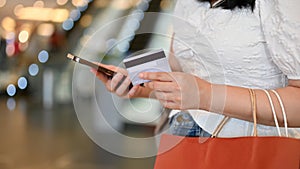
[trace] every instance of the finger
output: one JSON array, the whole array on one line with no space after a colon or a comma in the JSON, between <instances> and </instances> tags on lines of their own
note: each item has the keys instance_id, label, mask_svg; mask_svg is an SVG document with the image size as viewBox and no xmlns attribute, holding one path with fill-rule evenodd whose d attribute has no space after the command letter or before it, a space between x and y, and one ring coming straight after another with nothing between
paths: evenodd
<instances>
[{"instance_id":1,"label":"finger","mask_svg":"<svg viewBox=\"0 0 300 169\"><path fill-rule=\"evenodd\" d=\"M156 91L155 93L155 97L159 100L166 100L171 101L176 103L180 103L181 101L181 96L179 96L173 93L169 92L170 93L166 92L162 92Z\"/></svg>"},{"instance_id":2,"label":"finger","mask_svg":"<svg viewBox=\"0 0 300 169\"><path fill-rule=\"evenodd\" d=\"M152 81L147 83L146 82L145 86L150 88L151 89L159 91L169 92L174 91L172 92L176 91L179 91L180 89L180 88L176 83L172 82L166 82L156 81Z\"/></svg>"},{"instance_id":3,"label":"finger","mask_svg":"<svg viewBox=\"0 0 300 169\"><path fill-rule=\"evenodd\" d=\"M102 73L97 71L96 69L92 68L90 71L94 74L95 74L96 77L104 83L106 83L108 79L107 76Z\"/></svg>"},{"instance_id":4,"label":"finger","mask_svg":"<svg viewBox=\"0 0 300 169\"><path fill-rule=\"evenodd\" d=\"M96 62L92 62L97 65L108 69L116 72L118 68L119 67L117 67L113 65L107 65L102 63Z\"/></svg>"},{"instance_id":5,"label":"finger","mask_svg":"<svg viewBox=\"0 0 300 169\"><path fill-rule=\"evenodd\" d=\"M173 81L173 79L170 74L171 73L165 72L142 72L144 73L140 73L139 76L142 79L153 81L169 81L169 82Z\"/></svg>"},{"instance_id":6,"label":"finger","mask_svg":"<svg viewBox=\"0 0 300 169\"><path fill-rule=\"evenodd\" d=\"M116 73L118 74L114 75L111 81L111 86L109 87L113 90L111 91L114 91L119 87L122 82L122 78L124 81L123 77L124 79L124 75L120 73Z\"/></svg>"},{"instance_id":7,"label":"finger","mask_svg":"<svg viewBox=\"0 0 300 169\"><path fill-rule=\"evenodd\" d=\"M178 104L174 102L167 100L159 100L160 102L163 106L163 107L171 109L179 109L180 111L180 106L178 106Z\"/></svg>"},{"instance_id":8,"label":"finger","mask_svg":"<svg viewBox=\"0 0 300 169\"><path fill-rule=\"evenodd\" d=\"M117 67L116 72L119 72L126 76L128 76L128 71L127 70L123 68Z\"/></svg>"},{"instance_id":9,"label":"finger","mask_svg":"<svg viewBox=\"0 0 300 169\"><path fill-rule=\"evenodd\" d=\"M122 74L127 76L128 74L127 70L123 68L112 65L107 65L102 63L94 62L96 64L103 67L113 71L115 72L119 72L122 73Z\"/></svg>"},{"instance_id":10,"label":"finger","mask_svg":"<svg viewBox=\"0 0 300 169\"><path fill-rule=\"evenodd\" d=\"M120 83L122 84L119 85L119 87L117 87L116 92L116 94L120 96L124 96L127 95L128 91L128 88L131 82L129 77L123 76L126 77L124 81Z\"/></svg>"},{"instance_id":11,"label":"finger","mask_svg":"<svg viewBox=\"0 0 300 169\"><path fill-rule=\"evenodd\" d=\"M128 93L128 97L131 98L137 95L139 90L140 90L140 86L139 85L135 85L137 86L134 86L130 89Z\"/></svg>"}]
</instances>

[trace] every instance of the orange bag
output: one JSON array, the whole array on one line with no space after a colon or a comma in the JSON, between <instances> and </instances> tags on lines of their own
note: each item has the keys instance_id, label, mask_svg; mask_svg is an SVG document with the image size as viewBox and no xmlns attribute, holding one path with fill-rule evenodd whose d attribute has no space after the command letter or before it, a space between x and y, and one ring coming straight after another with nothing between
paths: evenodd
<instances>
[{"instance_id":1,"label":"orange bag","mask_svg":"<svg viewBox=\"0 0 300 169\"><path fill-rule=\"evenodd\" d=\"M163 135L161 139L158 156L157 157L154 169L231 169L300 169L300 140L283 137L250 137L228 138L208 138L203 143L199 142L199 138L191 137L185 137L169 135ZM176 142L180 143L171 148Z\"/></svg>"},{"instance_id":2,"label":"orange bag","mask_svg":"<svg viewBox=\"0 0 300 169\"><path fill-rule=\"evenodd\" d=\"M273 137L259 137L255 136L231 138L213 138L184 137L164 134L161 139L154 169L300 169L300 140L294 138L271 136ZM255 127L254 128L254 135L256 135L256 105L253 93L250 92L252 103L252 108ZM217 129L213 134L215 137L229 118L225 117Z\"/></svg>"}]
</instances>

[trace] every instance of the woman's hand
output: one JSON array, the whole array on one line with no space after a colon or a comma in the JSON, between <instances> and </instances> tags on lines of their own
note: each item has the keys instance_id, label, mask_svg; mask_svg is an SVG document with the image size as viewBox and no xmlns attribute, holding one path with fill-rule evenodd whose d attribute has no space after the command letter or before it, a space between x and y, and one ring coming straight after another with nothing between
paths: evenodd
<instances>
[{"instance_id":1,"label":"woman's hand","mask_svg":"<svg viewBox=\"0 0 300 169\"><path fill-rule=\"evenodd\" d=\"M129 87L131 83L130 79L126 70L112 65L105 65L100 63L96 63L100 66L102 66L113 71L118 72L112 77L114 78L110 79L104 74L100 72L99 72L95 69L91 69L91 72L95 74L98 78L100 80L104 83L108 91L112 92L121 97L128 98L136 97L138 96L140 91L141 91L141 87L140 86L136 86L132 87L129 91Z\"/></svg>"},{"instance_id":2,"label":"woman's hand","mask_svg":"<svg viewBox=\"0 0 300 169\"><path fill-rule=\"evenodd\" d=\"M179 109L183 110L188 109L203 109L207 107L209 98L210 97L206 94L209 93L210 87L209 83L197 77L190 74L179 72L144 72L138 76L143 79L150 80L151 82L145 84L146 86L153 90L155 96L163 105L165 107L172 109Z\"/></svg>"}]
</instances>

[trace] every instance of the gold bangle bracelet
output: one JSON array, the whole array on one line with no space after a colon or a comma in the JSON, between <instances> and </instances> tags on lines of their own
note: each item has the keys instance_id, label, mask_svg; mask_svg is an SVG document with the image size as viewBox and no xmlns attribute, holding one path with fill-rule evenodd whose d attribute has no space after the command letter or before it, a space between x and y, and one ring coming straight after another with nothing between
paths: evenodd
<instances>
[{"instance_id":1,"label":"gold bangle bracelet","mask_svg":"<svg viewBox=\"0 0 300 169\"><path fill-rule=\"evenodd\" d=\"M253 136L257 136L257 114L256 99L256 94L254 90L252 89L248 89L250 95L251 103L251 110L253 118L253 125L254 123L253 130L254 128L253 132Z\"/></svg>"}]
</instances>

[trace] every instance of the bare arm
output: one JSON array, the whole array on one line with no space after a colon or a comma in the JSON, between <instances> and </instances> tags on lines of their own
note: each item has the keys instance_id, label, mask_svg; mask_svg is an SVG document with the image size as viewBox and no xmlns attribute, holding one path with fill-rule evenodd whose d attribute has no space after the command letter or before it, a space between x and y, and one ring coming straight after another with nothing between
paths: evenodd
<instances>
[{"instance_id":1,"label":"bare arm","mask_svg":"<svg viewBox=\"0 0 300 169\"><path fill-rule=\"evenodd\" d=\"M252 121L252 117L249 93L247 89L243 88L230 86L220 85L211 85L211 92L204 92L209 101L203 108L209 111L220 113L233 117L249 121ZM280 88L276 89L281 97L287 114L289 127L300 127L300 106L299 102L300 98L300 80L290 80L288 87ZM257 102L257 113L258 123L268 125L275 125L268 98L265 93L261 90L255 90L256 94ZM280 125L283 126L283 118L281 110L280 105L275 95L270 92L271 97L274 103L275 108Z\"/></svg>"},{"instance_id":2,"label":"bare arm","mask_svg":"<svg viewBox=\"0 0 300 169\"><path fill-rule=\"evenodd\" d=\"M165 107L172 109L201 109L213 112L248 121L252 121L253 119L251 111L251 103L248 89L240 87L212 84L208 82L190 74L179 72L163 73L165 72L156 73L150 72L140 73L140 77L145 79L152 80L146 86L152 89L155 96ZM281 97L285 107L288 118L288 127L300 127L300 106L299 102L300 98L300 80L290 80L287 87L276 89ZM268 125L275 125L270 105L266 94L261 90L255 90L257 102L257 119L258 123ZM276 96L270 92L275 108L280 125L283 126L283 118L279 102L277 100Z\"/></svg>"}]
</instances>

